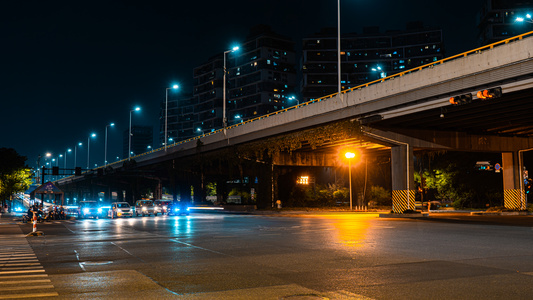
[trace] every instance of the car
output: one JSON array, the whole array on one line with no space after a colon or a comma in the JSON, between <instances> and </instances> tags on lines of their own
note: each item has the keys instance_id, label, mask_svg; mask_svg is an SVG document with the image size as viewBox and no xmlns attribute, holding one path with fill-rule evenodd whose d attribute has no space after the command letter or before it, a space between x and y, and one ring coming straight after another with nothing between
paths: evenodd
<instances>
[{"instance_id":1,"label":"car","mask_svg":"<svg viewBox=\"0 0 533 300\"><path fill-rule=\"evenodd\" d=\"M137 216L141 215L143 216L147 215L149 216L153 214L154 214L154 208L153 201L151 200L137 200L135 204L135 215Z\"/></svg>"},{"instance_id":2,"label":"car","mask_svg":"<svg viewBox=\"0 0 533 300\"><path fill-rule=\"evenodd\" d=\"M189 215L189 207L186 203L180 202L175 202L171 204L168 214L171 215Z\"/></svg>"},{"instance_id":3,"label":"car","mask_svg":"<svg viewBox=\"0 0 533 300\"><path fill-rule=\"evenodd\" d=\"M108 217L112 218L123 217L132 217L133 215L133 210L129 203L125 202L112 202L110 208L108 212Z\"/></svg>"},{"instance_id":4,"label":"car","mask_svg":"<svg viewBox=\"0 0 533 300\"><path fill-rule=\"evenodd\" d=\"M103 208L99 207L99 206L97 201L81 201L80 203L79 201L78 212L78 218L98 218L104 216Z\"/></svg>"},{"instance_id":5,"label":"car","mask_svg":"<svg viewBox=\"0 0 533 300\"><path fill-rule=\"evenodd\" d=\"M154 215L156 215L159 213L163 215L166 214L168 214L168 209L169 207L172 203L172 201L168 200L155 200L154 203Z\"/></svg>"}]
</instances>

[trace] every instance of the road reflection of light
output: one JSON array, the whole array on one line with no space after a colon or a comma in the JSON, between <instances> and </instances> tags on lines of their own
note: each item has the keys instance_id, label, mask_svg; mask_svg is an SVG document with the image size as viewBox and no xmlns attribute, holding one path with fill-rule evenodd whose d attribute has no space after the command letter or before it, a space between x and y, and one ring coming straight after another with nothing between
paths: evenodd
<instances>
[{"instance_id":1,"label":"road reflection of light","mask_svg":"<svg viewBox=\"0 0 533 300\"><path fill-rule=\"evenodd\" d=\"M355 248L364 247L367 237L370 225L370 219L374 219L379 216L376 214L348 214L341 217L336 218L333 224L336 234L337 242L342 244L345 246Z\"/></svg>"},{"instance_id":2,"label":"road reflection of light","mask_svg":"<svg viewBox=\"0 0 533 300\"><path fill-rule=\"evenodd\" d=\"M122 233L122 226L124 225L125 221L124 219L120 218L118 219L116 219L115 222L116 229L116 233Z\"/></svg>"},{"instance_id":3,"label":"road reflection of light","mask_svg":"<svg viewBox=\"0 0 533 300\"><path fill-rule=\"evenodd\" d=\"M174 227L174 235L178 235L189 234L191 233L191 217L189 216L179 216L175 218Z\"/></svg>"},{"instance_id":4,"label":"road reflection of light","mask_svg":"<svg viewBox=\"0 0 533 300\"><path fill-rule=\"evenodd\" d=\"M345 214L337 214L314 216L308 218L315 218L328 219L331 221L329 226L320 229L321 231L326 232L331 245L339 244L349 249L357 249L365 247L367 245L367 241L371 227L371 220L378 218L378 214L354 214L349 213ZM303 227L302 230L309 230L311 224L306 224L306 222L302 222ZM312 226L317 226L314 222Z\"/></svg>"}]
</instances>

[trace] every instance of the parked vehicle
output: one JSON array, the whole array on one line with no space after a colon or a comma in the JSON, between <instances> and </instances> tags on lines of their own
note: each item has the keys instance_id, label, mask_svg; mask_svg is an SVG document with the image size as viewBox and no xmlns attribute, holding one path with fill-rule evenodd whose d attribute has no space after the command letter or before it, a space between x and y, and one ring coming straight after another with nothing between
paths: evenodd
<instances>
[{"instance_id":1,"label":"parked vehicle","mask_svg":"<svg viewBox=\"0 0 533 300\"><path fill-rule=\"evenodd\" d=\"M175 202L171 204L168 214L171 215L189 215L189 207L186 203L182 202Z\"/></svg>"},{"instance_id":2,"label":"parked vehicle","mask_svg":"<svg viewBox=\"0 0 533 300\"><path fill-rule=\"evenodd\" d=\"M112 218L125 217L132 217L133 215L133 210L129 203L125 202L112 202L110 208L108 211L108 217Z\"/></svg>"},{"instance_id":3,"label":"parked vehicle","mask_svg":"<svg viewBox=\"0 0 533 300\"><path fill-rule=\"evenodd\" d=\"M154 214L154 208L153 201L151 200L137 200L135 204L135 215L137 216L141 215L143 216L147 215L149 216L153 214Z\"/></svg>"},{"instance_id":4,"label":"parked vehicle","mask_svg":"<svg viewBox=\"0 0 533 300\"><path fill-rule=\"evenodd\" d=\"M79 201L78 214L78 218L91 218L89 217L97 218L102 217L105 215L102 208L100 207L99 206L97 201L81 201L80 203Z\"/></svg>"},{"instance_id":5,"label":"parked vehicle","mask_svg":"<svg viewBox=\"0 0 533 300\"><path fill-rule=\"evenodd\" d=\"M154 215L156 215L159 213L163 215L168 213L169 206L172 204L172 201L168 200L155 200L154 203Z\"/></svg>"}]
</instances>

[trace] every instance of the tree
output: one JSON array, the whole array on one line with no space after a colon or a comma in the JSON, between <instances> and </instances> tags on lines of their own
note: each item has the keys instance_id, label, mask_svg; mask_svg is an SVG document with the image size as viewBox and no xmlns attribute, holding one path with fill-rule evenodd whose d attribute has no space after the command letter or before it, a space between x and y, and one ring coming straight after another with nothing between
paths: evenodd
<instances>
[{"instance_id":1,"label":"tree","mask_svg":"<svg viewBox=\"0 0 533 300\"><path fill-rule=\"evenodd\" d=\"M27 158L18 154L13 148L0 148L0 198L2 201L2 206L6 205L6 200L11 200L12 195L27 190L30 186L32 182L32 171L24 164Z\"/></svg>"}]
</instances>

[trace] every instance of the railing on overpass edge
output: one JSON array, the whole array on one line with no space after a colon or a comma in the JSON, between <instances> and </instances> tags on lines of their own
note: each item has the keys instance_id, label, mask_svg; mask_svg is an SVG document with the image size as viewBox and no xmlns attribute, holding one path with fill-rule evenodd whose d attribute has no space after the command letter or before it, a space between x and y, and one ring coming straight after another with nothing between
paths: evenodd
<instances>
[{"instance_id":1,"label":"railing on overpass edge","mask_svg":"<svg viewBox=\"0 0 533 300\"><path fill-rule=\"evenodd\" d=\"M531 31L526 33L500 41L449 57L395 74L359 85L355 87L341 91L341 94L343 94L357 90L398 77L435 66L443 63L449 61L464 57L473 54L477 54L485 50L493 49L494 47L509 43L514 41L523 39L525 37L533 35L533 31ZM233 128L249 123L276 115L314 103L332 98L338 95L340 93L334 93L293 106L251 119L223 128L213 131L168 145L167 148L175 147L210 135L222 132L225 130ZM106 165L109 166L119 164L132 159L141 157L145 155L160 151L164 151L166 147L161 147L156 149L111 163ZM100 166L94 169L104 168L104 166Z\"/></svg>"}]
</instances>

